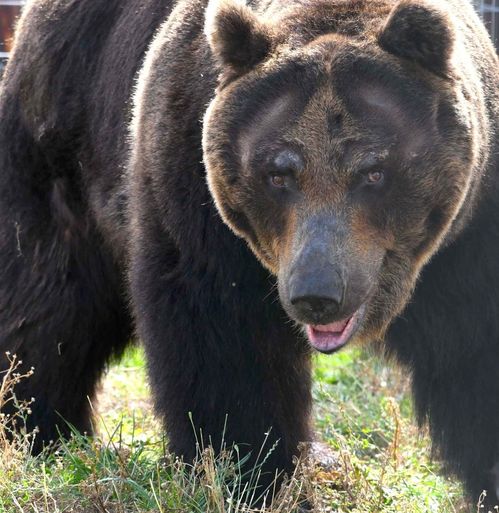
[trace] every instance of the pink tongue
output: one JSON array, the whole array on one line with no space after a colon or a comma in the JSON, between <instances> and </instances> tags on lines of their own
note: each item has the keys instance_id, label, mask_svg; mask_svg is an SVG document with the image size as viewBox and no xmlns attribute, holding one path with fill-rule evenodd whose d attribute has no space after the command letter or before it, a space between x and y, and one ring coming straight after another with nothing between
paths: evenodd
<instances>
[{"instance_id":1,"label":"pink tongue","mask_svg":"<svg viewBox=\"0 0 499 513\"><path fill-rule=\"evenodd\" d=\"M344 330L349 321L349 319L344 320L335 322L325 325L316 325L312 326L314 330L319 332L338 333L342 333Z\"/></svg>"}]
</instances>

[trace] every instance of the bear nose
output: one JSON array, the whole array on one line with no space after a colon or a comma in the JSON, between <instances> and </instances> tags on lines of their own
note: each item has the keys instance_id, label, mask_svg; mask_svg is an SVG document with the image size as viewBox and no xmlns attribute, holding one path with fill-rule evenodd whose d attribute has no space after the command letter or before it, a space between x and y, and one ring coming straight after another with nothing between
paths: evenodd
<instances>
[{"instance_id":1,"label":"bear nose","mask_svg":"<svg viewBox=\"0 0 499 513\"><path fill-rule=\"evenodd\" d=\"M319 296L309 295L303 295L305 296L292 297L290 301L291 303L303 317L308 318L311 316L319 321L324 318L326 323L340 311L340 303L337 298Z\"/></svg>"},{"instance_id":2,"label":"bear nose","mask_svg":"<svg viewBox=\"0 0 499 513\"><path fill-rule=\"evenodd\" d=\"M327 324L335 320L342 307L344 290L343 281L336 270L323 268L318 272L311 272L309 271L293 273L292 277L289 284L289 300L293 308L298 319L302 322L313 324Z\"/></svg>"}]
</instances>

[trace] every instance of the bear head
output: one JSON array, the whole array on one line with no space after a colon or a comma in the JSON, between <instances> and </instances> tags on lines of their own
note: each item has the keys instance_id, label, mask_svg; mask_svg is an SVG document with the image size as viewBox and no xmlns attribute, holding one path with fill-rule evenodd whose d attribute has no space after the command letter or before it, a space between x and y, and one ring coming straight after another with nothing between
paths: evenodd
<instances>
[{"instance_id":1,"label":"bear head","mask_svg":"<svg viewBox=\"0 0 499 513\"><path fill-rule=\"evenodd\" d=\"M379 339L408 302L422 267L441 246L450 240L472 185L475 154L471 116L464 106L453 59L457 32L448 13L422 1L302 0L269 2L251 7L236 0L211 0L207 8L205 33L220 74L219 88L204 117L203 147L209 187L221 216L236 234L246 239L256 256L277 277L281 303L291 318L305 327L311 344L324 353L334 352L351 340Z\"/></svg>"}]
</instances>

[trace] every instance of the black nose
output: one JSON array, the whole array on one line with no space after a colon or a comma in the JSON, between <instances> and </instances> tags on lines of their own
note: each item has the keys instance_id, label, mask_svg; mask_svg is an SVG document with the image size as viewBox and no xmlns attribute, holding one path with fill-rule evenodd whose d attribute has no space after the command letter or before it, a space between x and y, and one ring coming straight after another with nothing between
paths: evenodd
<instances>
[{"instance_id":1,"label":"black nose","mask_svg":"<svg viewBox=\"0 0 499 513\"><path fill-rule=\"evenodd\" d=\"M310 318L311 316L319 321L323 318L327 322L339 312L340 307L340 303L336 298L310 295L299 296L291 298L290 302L304 318Z\"/></svg>"},{"instance_id":2,"label":"black nose","mask_svg":"<svg viewBox=\"0 0 499 513\"><path fill-rule=\"evenodd\" d=\"M312 324L327 324L335 320L342 307L344 288L343 281L338 271L330 266L323 266L318 269L314 268L296 269L292 274L289 284L289 300L293 308L296 317L299 321Z\"/></svg>"}]
</instances>

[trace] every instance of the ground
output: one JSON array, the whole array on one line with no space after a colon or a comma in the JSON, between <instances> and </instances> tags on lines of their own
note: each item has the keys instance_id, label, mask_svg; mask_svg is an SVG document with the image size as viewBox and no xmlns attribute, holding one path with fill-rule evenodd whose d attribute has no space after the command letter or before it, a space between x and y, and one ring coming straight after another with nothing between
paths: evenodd
<instances>
[{"instance_id":1,"label":"ground","mask_svg":"<svg viewBox=\"0 0 499 513\"><path fill-rule=\"evenodd\" d=\"M246 513L254 511L237 501L235 491L239 486L236 470L225 456L216 461L209 450L205 450L198 466L187 468L167 455L160 428L152 416L143 355L141 349L132 349L119 364L112 366L103 382L96 409L99 436L93 440L78 435L55 455L36 459L27 456L22 444L8 447L0 464L0 513L60 513L64 512L95 513L183 512L188 513ZM461 488L438 474L438 466L428 460L428 438L419 435L411 419L411 408L406 379L401 372L356 349L350 349L331 357L315 358L315 418L318 431L339 457L340 468L322 470L303 466L267 512L291 513L300 496L308 496L316 503L316 512L361 513L463 513ZM253 495L250 490L242 494L248 502Z\"/></svg>"}]
</instances>

